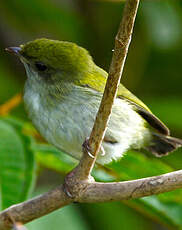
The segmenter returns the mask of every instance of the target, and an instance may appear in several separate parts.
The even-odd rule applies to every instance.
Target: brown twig
[[[0,230],[8,230],[12,228],[13,226],[15,221],[24,224],[42,216],[47,214],[72,202],[73,200],[68,197],[65,193],[62,185],[57,188],[49,192],[35,198],[19,204],[13,206],[0,213]],[[11,220],[13,219],[14,221]]]
[[[62,206],[66,205],[75,200],[79,200],[90,185],[98,185],[97,183],[95,184],[91,179],[90,174],[95,162],[96,157],[101,145],[102,139],[103,139],[107,124],[112,107],[113,102],[115,98],[120,80],[130,41],[134,23],[137,10],[139,2],[139,0],[127,0],[124,10],[123,17],[118,33],[116,37],[115,47],[105,91],[103,97],[90,138],[88,144],[91,148],[91,152],[95,158],[93,159],[89,157],[88,153],[88,149],[84,148],[85,152],[78,166],[72,172],[67,175],[66,179],[66,183],[64,185],[64,189],[62,186],[59,188],[34,199],[10,208],[3,212],[0,216],[0,229],[7,229],[12,227],[12,222],[10,216],[17,222],[25,223],[48,213]],[[67,195],[71,192],[71,198]]]
[[[85,152],[78,166],[72,172],[67,175],[67,183],[51,191],[33,199],[13,206],[0,213],[0,230],[8,230],[12,228],[14,223],[21,223],[23,224],[47,214],[72,202],[85,202],[89,203],[98,202],[119,201],[125,199],[137,198],[169,191],[182,187],[182,170],[154,177],[145,178],[131,181],[110,183],[97,183],[90,179],[90,173],[92,169],[104,135],[111,110],[117,91],[131,38],[135,18],[139,2],[139,0],[127,0],[125,6],[123,17],[115,43],[115,51],[114,51],[111,65],[109,75],[100,108],[89,140],[88,147],[90,146],[92,155],[95,155],[93,160],[87,153],[88,149],[84,148]],[[73,196],[69,197],[65,191],[67,188],[67,184]]]
[[[113,103],[116,96],[118,87],[120,83],[121,78],[130,42],[137,11],[139,3],[139,0],[127,0],[124,9],[122,20],[117,34],[115,40],[115,46],[111,63],[110,67],[109,74],[106,85],[102,100],[100,106],[88,143],[88,147],[90,147],[90,150],[84,149],[84,153],[79,165],[74,171],[76,176],[80,179],[80,177],[87,180],[90,176],[90,174],[95,163],[97,155],[100,149],[105,133],[107,125],[111,112]],[[88,152],[89,150],[92,156],[93,154],[93,159]]]
[[[74,201],[76,202],[89,203],[100,202],[119,201],[129,199],[137,198],[170,191],[182,187],[182,170],[171,172],[172,173],[164,174],[159,176],[151,177],[135,180],[123,182],[105,183],[100,183],[94,182],[85,184],[85,189],[80,193],[73,199],[72,199],[65,195],[63,185],[51,191],[33,199],[13,206],[4,211],[0,215],[0,230],[9,230],[12,226],[12,222],[10,216],[15,220],[24,224],[49,213],[70,203]]]

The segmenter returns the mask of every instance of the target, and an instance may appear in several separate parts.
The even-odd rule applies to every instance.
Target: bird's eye
[[[43,71],[47,70],[47,67],[44,63],[40,62],[36,62],[35,65],[38,71]]]

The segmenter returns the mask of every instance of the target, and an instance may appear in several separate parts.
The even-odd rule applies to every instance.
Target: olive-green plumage
[[[32,42],[30,42],[25,45],[21,45],[22,51],[21,49],[21,54],[26,57],[34,61],[40,61],[44,63],[50,67],[59,68],[66,72],[75,74],[75,78],[78,72],[86,73],[82,78],[74,79],[76,84],[81,85],[88,85],[92,88],[103,93],[107,77],[107,72],[97,66],[96,66],[88,52],[88,51],[83,48],[78,46],[75,44],[70,42],[50,40],[42,38],[44,39],[38,39]],[[118,92],[118,96],[122,96],[134,102],[149,111],[146,105],[140,100],[136,97],[122,85],[120,84]]]
[[[37,128],[44,137],[52,144],[77,158],[81,157],[81,145],[85,138],[89,137],[100,102],[107,78],[107,73],[96,65],[93,61],[87,50],[78,46],[74,43],[68,42],[51,40],[42,38],[22,45],[18,51],[18,55],[25,66],[28,77],[25,88],[25,93],[24,98],[26,107],[30,117]],[[113,106],[111,117],[97,161],[103,164],[108,163],[113,159],[117,159],[121,157],[124,152],[131,148],[136,149],[145,148],[159,156],[165,155],[182,145],[182,140],[169,137],[169,130],[158,118],[154,116],[147,106],[121,84],[119,86],[117,97]],[[16,48],[8,48],[12,50]]]

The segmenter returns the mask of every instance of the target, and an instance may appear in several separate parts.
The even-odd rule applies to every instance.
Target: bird
[[[19,57],[25,68],[27,76],[24,89],[24,104],[29,117],[40,134],[52,145],[79,160],[82,155],[82,145],[86,138],[90,135],[103,94],[108,75],[106,71],[96,65],[88,51],[72,42],[54,40],[43,38],[39,38],[19,46],[6,48],[7,51],[12,53]],[[169,129],[155,116],[145,104],[120,83],[117,95],[113,105],[111,114],[102,144],[97,157],[96,162],[103,165],[118,160],[130,149],[137,150],[146,150],[158,157],[164,156],[182,146],[182,139],[171,137]]]

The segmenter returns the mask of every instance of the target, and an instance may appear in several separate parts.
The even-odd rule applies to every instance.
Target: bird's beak
[[[9,48],[5,48],[5,52],[6,51],[10,53],[14,54],[19,57],[21,57],[20,50],[21,52],[21,48],[19,47],[7,47]]]

